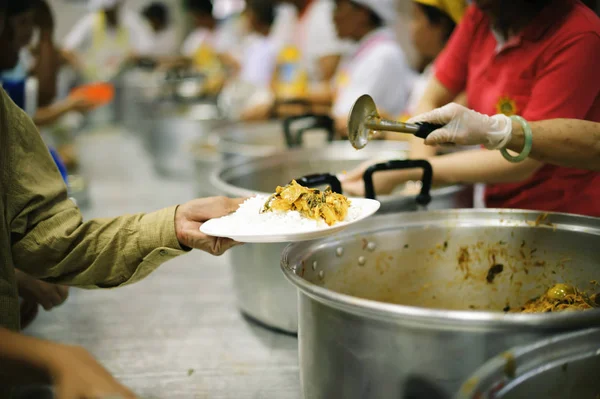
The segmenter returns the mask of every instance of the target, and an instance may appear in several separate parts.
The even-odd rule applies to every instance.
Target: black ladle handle
[[[423,174],[421,179],[422,183],[422,187],[420,192],[416,199],[417,205],[426,206],[431,202],[431,197],[430,193],[433,179],[433,172],[431,164],[424,160],[393,160],[386,162],[373,165],[367,169],[363,176],[363,180],[365,184],[365,197],[369,199],[376,199],[376,196],[373,181],[373,177],[374,173],[381,171],[398,170],[418,168],[423,169]]]
[[[418,122],[414,124],[419,127],[417,131],[414,135],[422,139],[426,139],[432,132],[443,127],[444,125],[430,123],[428,122]]]
[[[317,174],[309,175],[296,179],[297,183],[303,186],[308,187],[314,187],[324,185],[328,185],[333,192],[342,194],[342,187],[341,183],[338,178],[334,175],[327,173],[323,174]]]

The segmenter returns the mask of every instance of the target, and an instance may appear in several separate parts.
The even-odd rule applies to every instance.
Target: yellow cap
[[[415,2],[434,7],[440,10],[445,13],[452,18],[455,23],[459,23],[467,7],[466,0],[413,0]]]

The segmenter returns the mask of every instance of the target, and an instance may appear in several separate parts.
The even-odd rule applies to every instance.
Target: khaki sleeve
[[[176,207],[168,208],[152,213],[93,220],[84,223],[79,209],[68,199],[66,188],[45,144],[31,121],[2,93],[8,122],[9,166],[11,170],[6,177],[9,189],[8,209],[13,257],[16,267],[33,276],[52,282],[88,288],[112,288],[135,282],[147,276],[162,263],[183,253],[175,234],[174,219]]]

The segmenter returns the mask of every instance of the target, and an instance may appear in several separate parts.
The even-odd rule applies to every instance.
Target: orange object
[[[114,96],[114,86],[109,83],[94,83],[80,86],[72,90],[71,96],[76,97],[82,98],[92,103],[94,103],[97,107],[108,104],[113,100]]]

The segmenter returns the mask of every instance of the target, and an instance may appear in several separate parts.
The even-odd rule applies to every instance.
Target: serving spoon
[[[352,145],[356,149],[363,149],[376,131],[387,131],[412,134],[419,138],[426,139],[430,133],[444,126],[427,122],[407,123],[382,119],[377,111],[376,105],[371,96],[365,94],[358,98],[350,112],[348,123],[348,129],[349,139]]]

